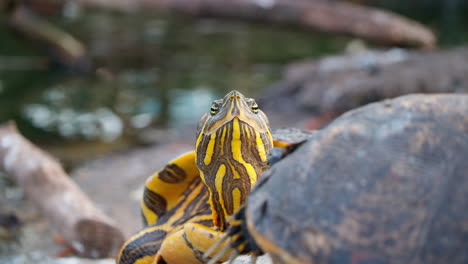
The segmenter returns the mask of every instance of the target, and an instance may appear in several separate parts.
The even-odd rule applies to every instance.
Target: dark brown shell
[[[263,242],[254,237],[259,245],[269,252],[276,263],[283,263],[282,251],[306,263],[468,263],[468,95],[412,95],[369,105],[347,113],[322,130],[316,133],[303,145],[290,155],[273,166],[263,175],[266,179],[253,190],[249,197],[247,207],[247,220],[252,233],[258,233],[262,238]],[[265,249],[265,241],[272,244],[281,250]]]

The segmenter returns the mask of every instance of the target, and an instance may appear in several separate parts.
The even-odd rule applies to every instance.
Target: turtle
[[[245,204],[229,221],[229,227],[220,241],[229,240],[227,244],[217,243],[207,252],[224,250],[228,247],[242,253],[252,252],[255,256],[268,252],[274,264],[321,263],[333,264],[452,263],[468,263],[468,95],[410,95],[372,104],[347,112],[324,128],[315,132],[304,142],[287,152],[266,170],[249,195]],[[214,263],[217,259],[211,259],[208,263]]]
[[[178,264],[204,263],[203,256],[207,249],[222,237],[227,227],[227,219],[240,209],[251,189],[268,166],[267,156],[273,146],[286,147],[294,143],[273,139],[268,119],[253,98],[247,98],[239,92],[234,90],[225,95],[223,99],[215,100],[212,104],[209,112],[204,114],[198,122],[195,149],[171,161],[162,169],[147,179],[141,203],[141,209],[145,227],[124,243],[117,257],[117,264],[169,263]],[[227,260],[236,250],[221,252],[212,252],[212,256],[221,261]]]

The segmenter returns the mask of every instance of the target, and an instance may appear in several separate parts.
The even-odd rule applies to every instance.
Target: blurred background
[[[355,6],[376,8],[404,16],[420,23],[435,34],[438,43],[398,43],[372,40],[349,32],[338,33],[312,29],[293,23],[281,23],[281,19],[253,19],[247,15],[236,15],[223,11],[197,12],[197,7],[157,6],[134,7],[126,1],[58,0],[3,0],[0,4],[0,124],[13,119],[23,135],[41,148],[53,154],[106,213],[116,216],[121,209],[130,212],[122,221],[129,224],[125,233],[132,233],[140,224],[138,208],[123,209],[105,203],[115,200],[115,193],[136,205],[140,196],[139,190],[148,172],[160,166],[180,151],[189,149],[194,139],[196,122],[203,113],[207,112],[213,100],[221,98],[229,91],[236,89],[248,97],[258,98],[260,107],[265,104],[267,114],[275,112],[275,106],[267,107],[268,101],[284,80],[286,67],[299,61],[320,59],[332,56],[378,49],[383,52],[398,50],[401,54],[418,50],[451,50],[468,44],[468,2],[461,0],[378,0],[316,1],[330,3],[338,2]],[[109,178],[95,178],[88,175],[110,175],[115,172],[101,172],[111,163],[105,158],[112,154],[111,159],[117,170],[125,166],[121,161],[130,155],[141,162],[149,162],[153,167],[135,172],[142,177],[132,178],[129,190],[116,188],[102,192],[102,186]],[[50,230],[36,213],[32,206],[24,203],[24,194],[13,182],[4,177],[0,177],[1,200],[10,213],[15,206],[24,210],[14,213],[23,221],[36,223],[30,230]],[[18,256],[38,246],[24,238],[22,243],[0,241],[0,255]],[[273,128],[289,125],[301,126],[302,120],[312,118],[302,112],[300,117],[292,110],[293,120],[271,117]],[[256,4],[265,9],[276,1],[258,0]],[[56,247],[48,246],[38,254],[56,252]],[[100,159],[102,163],[94,164],[93,171],[85,166]],[[176,144],[162,149],[168,142]],[[194,1],[186,1],[189,6],[194,5]],[[0,259],[6,263],[15,259]],[[46,231],[37,231],[38,237]],[[79,170],[88,176],[80,176]],[[331,119],[326,115],[318,118]],[[128,152],[137,149],[143,152]],[[338,22],[342,17],[334,17]],[[108,197],[100,197],[107,192]]]
[[[354,38],[333,34],[327,34],[269,23],[252,23],[236,19],[219,19],[188,16],[175,12],[159,12],[155,10],[124,11],[81,4],[76,1],[25,1],[27,9],[17,16],[18,23],[11,23],[12,10],[6,5],[2,8],[0,31],[0,121],[15,120],[22,133],[28,138],[70,162],[137,144],[165,140],[167,130],[179,134],[178,128],[194,123],[210,106],[212,100],[219,98],[232,89],[236,89],[251,97],[258,97],[266,87],[279,80],[284,65],[299,60],[344,52]],[[365,0],[352,2],[390,10],[424,23],[436,33],[439,47],[445,48],[462,45],[468,40],[468,4],[460,0],[432,0],[406,1]],[[73,38],[65,47],[49,41],[68,37]],[[376,46],[367,41],[365,45]],[[42,32],[46,35],[37,37]]]

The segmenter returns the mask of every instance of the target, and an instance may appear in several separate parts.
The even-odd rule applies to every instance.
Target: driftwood
[[[72,247],[80,256],[89,257],[103,257],[114,256],[124,241],[124,237],[120,230],[114,226],[111,220],[98,209],[86,195],[69,177],[57,161],[48,154],[42,151],[18,133],[15,126],[12,123],[0,126],[0,170],[4,172],[21,186],[27,195],[39,208],[44,216],[49,220],[50,226],[64,238],[68,246]]]
[[[29,39],[41,44],[41,46],[46,48],[53,61],[66,66],[76,71],[88,71],[89,65],[86,48],[81,42],[68,33],[58,28],[34,13],[26,6],[19,4],[11,9],[6,19],[6,24],[18,33]]]
[[[333,56],[314,61],[307,61],[293,64],[286,68],[284,79],[273,85],[266,90],[262,99],[263,107],[267,112],[284,111],[303,111],[309,114],[341,113],[368,103],[412,93],[468,93],[468,48],[460,48],[447,51],[422,53],[395,49],[384,52],[369,51],[350,56]]]
[[[315,30],[335,34],[345,34],[372,41],[389,45],[400,45],[427,48],[435,47],[435,35],[427,28],[416,22],[390,12],[369,7],[359,6],[347,3],[322,0],[75,0],[76,3],[126,11],[147,10],[155,9],[164,10],[187,15],[202,17],[232,18],[250,21],[271,22],[296,26],[311,30]]]

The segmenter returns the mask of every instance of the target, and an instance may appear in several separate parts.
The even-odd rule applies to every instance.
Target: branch
[[[354,5],[347,3],[322,0],[76,0],[76,2],[83,4],[127,11],[158,9],[189,15],[203,17],[233,18],[251,21],[272,22],[296,26],[311,30],[335,34],[344,34],[388,45],[411,46],[425,48],[433,48],[437,42],[433,33],[425,26],[396,14],[374,8]]]
[[[412,93],[468,93],[468,47],[446,51],[430,52],[412,52],[400,49],[394,49],[387,51],[368,51],[354,55],[325,57],[319,60],[312,60],[292,64],[288,66],[283,80],[271,86],[265,93],[263,107],[272,111],[305,111],[309,114],[326,113],[330,112],[341,113],[368,103]]]
[[[84,45],[70,34],[58,28],[47,21],[36,15],[23,5],[18,5],[11,11],[7,19],[6,18],[7,25],[28,39],[35,41],[45,46],[52,57],[55,61],[74,69],[86,71],[89,66],[88,63],[87,52]]]
[[[120,230],[114,226],[110,219],[94,206],[92,202],[68,176],[58,162],[48,154],[42,151],[18,133],[14,123],[10,123],[0,126],[0,170],[4,171],[23,188],[28,197],[38,206],[42,213],[49,221],[51,227],[60,234],[67,242],[80,256],[91,257],[102,257],[113,256],[124,242],[124,237]]]

